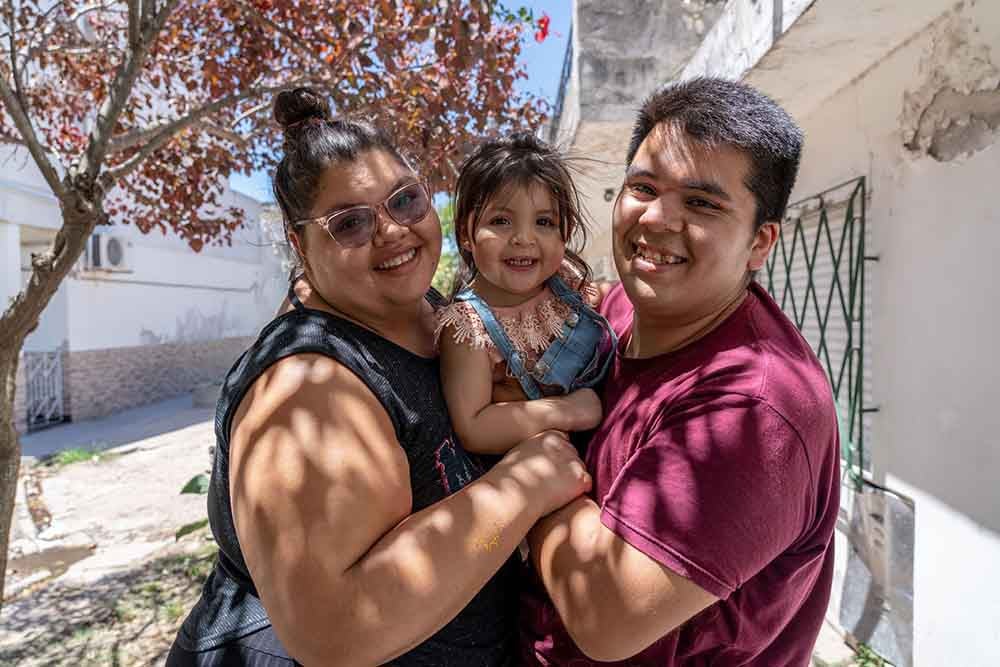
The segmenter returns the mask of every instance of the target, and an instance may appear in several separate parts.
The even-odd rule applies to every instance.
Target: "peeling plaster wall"
[[[877,481],[914,499],[917,512],[914,575],[914,664],[919,666],[991,667],[1000,663],[1000,581],[990,574],[1000,560],[1000,387],[1000,358],[995,349],[1000,325],[1000,292],[995,257],[1000,244],[1000,219],[993,194],[1000,183],[1000,136],[996,130],[995,102],[1000,62],[1000,2],[982,0],[959,3],[812,111],[798,118],[808,136],[795,200],[859,175],[867,176],[871,195],[868,217],[879,262],[868,266],[874,300],[871,347],[874,400],[880,410],[873,418],[874,435],[869,445]],[[840,565],[834,594],[839,593],[846,543],[838,536]],[[829,617],[837,619],[836,602]]]
[[[991,53],[990,45],[979,40],[980,32],[970,16],[958,9],[936,22],[929,31],[933,44],[919,63],[918,70],[924,81],[919,87],[906,93],[900,121],[907,148],[917,154],[927,154],[939,161],[950,161],[986,148],[994,143],[1000,130],[1000,53]]]
[[[579,163],[579,174],[575,176],[575,182],[581,197],[581,201],[589,222],[587,242],[581,255],[590,265],[598,279],[615,279],[617,275],[611,256],[611,215],[613,200],[609,201],[606,194],[609,190],[615,195],[623,179],[625,168],[624,161],[628,138],[631,132],[631,123],[595,122],[581,122],[573,148],[574,154],[590,158]]]
[[[574,38],[578,44],[581,119],[595,121],[631,121],[638,105],[648,93],[677,74],[721,13],[725,0],[620,0],[614,3],[603,0],[576,0]]]
[[[574,0],[573,69],[564,94],[564,104],[555,139],[572,155],[586,158],[578,164],[581,173],[576,180],[582,202],[592,224],[583,255],[599,277],[614,278],[615,270],[610,255],[610,218],[612,203],[605,197],[608,190],[618,191],[624,172],[624,159],[632,124],[640,104],[654,89],[676,77],[723,11],[726,0],[625,0],[610,3],[603,0]]]

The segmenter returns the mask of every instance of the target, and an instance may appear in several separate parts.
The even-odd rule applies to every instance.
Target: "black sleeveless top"
[[[224,381],[215,419],[216,445],[207,503],[210,525],[220,553],[199,600],[179,631],[177,643],[190,652],[216,648],[271,624],[253,585],[237,539],[229,491],[229,436],[231,421],[245,393],[269,366],[293,354],[316,353],[331,357],[355,373],[377,397],[391,419],[398,440],[408,459],[412,492],[412,508],[414,513],[452,494],[483,473],[481,468],[461,446],[453,433],[441,387],[438,360],[421,357],[353,323],[323,311],[307,309],[290,293],[297,308],[278,317],[265,327],[254,344],[236,362]],[[516,649],[517,567],[511,558],[454,619],[425,642],[392,661],[391,665],[488,666],[512,664]],[[427,298],[434,305],[441,297],[434,291]]]

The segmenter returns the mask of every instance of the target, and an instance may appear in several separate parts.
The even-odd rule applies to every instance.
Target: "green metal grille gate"
[[[870,395],[870,375],[864,340],[870,323],[865,262],[877,259],[866,255],[866,181],[860,177],[791,204],[776,245],[766,265],[765,287],[794,322],[812,346],[828,374],[841,421],[842,454],[847,473],[857,486],[863,478],[863,472],[871,468],[866,449],[866,414],[876,410],[865,402]]]

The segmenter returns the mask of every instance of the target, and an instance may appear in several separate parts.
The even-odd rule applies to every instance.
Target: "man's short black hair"
[[[717,78],[696,78],[687,81],[668,84],[658,89],[644,101],[634,125],[626,163],[631,164],[641,144],[652,130],[662,123],[670,123],[699,143],[710,145],[727,144],[743,151],[751,162],[746,185],[756,198],[757,208],[755,228],[766,222],[781,222],[796,179],[803,141],[803,133],[786,111],[763,93],[745,84]]]

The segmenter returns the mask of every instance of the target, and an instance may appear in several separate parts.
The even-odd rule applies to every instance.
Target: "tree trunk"
[[[27,336],[37,325],[39,317],[84,250],[86,242],[96,225],[105,219],[101,200],[89,200],[76,191],[61,203],[63,222],[49,251],[32,257],[32,273],[27,284],[0,317],[0,385],[0,609],[2,609],[10,530],[21,454],[20,446],[14,427],[14,400],[16,373],[20,351]]]
[[[16,345],[4,345],[0,350],[0,537],[0,608],[2,608],[2,592],[4,588],[7,560],[9,536],[15,499],[21,453],[21,449],[14,426],[14,395],[18,358],[22,341],[17,341]]]

